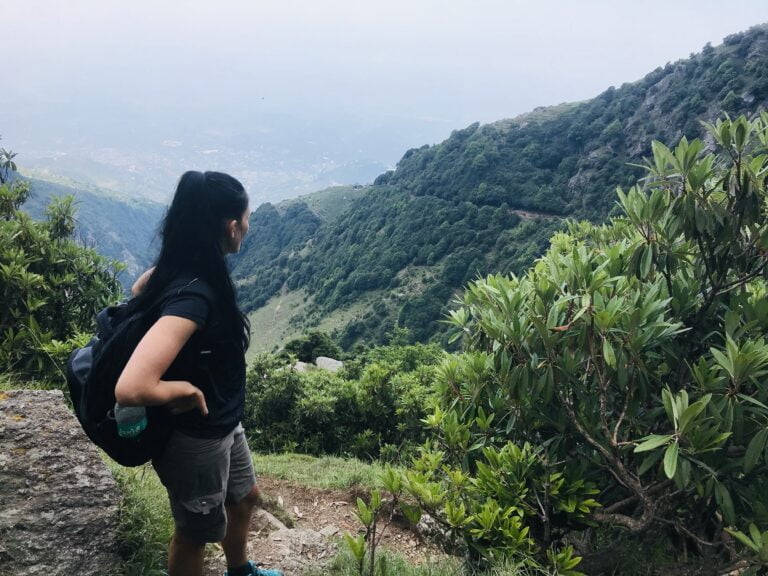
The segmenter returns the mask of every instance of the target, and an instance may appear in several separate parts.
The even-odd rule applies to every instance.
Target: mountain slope
[[[103,255],[126,264],[126,269],[121,275],[120,280],[125,286],[130,285],[137,275],[151,264],[153,257],[152,242],[159,222],[164,212],[164,206],[144,199],[135,200],[98,190],[82,189],[33,178],[25,178],[31,184],[31,194],[24,207],[35,219],[44,218],[45,209],[51,198],[70,195],[75,198],[77,213],[77,232],[85,244],[94,248]]]
[[[563,217],[604,219],[615,205],[615,186],[631,186],[643,173],[634,164],[649,154],[652,139],[672,143],[684,135],[691,138],[703,135],[701,120],[712,121],[722,112],[751,114],[768,104],[768,29],[765,25],[728,37],[722,45],[656,70],[637,82],[607,90],[592,100],[537,110],[514,119],[457,130],[442,144],[407,151],[394,171],[381,175],[365,194],[334,220],[317,222],[274,250],[268,259],[256,263],[247,256],[252,247],[247,245],[234,270],[243,281],[242,302],[249,309],[258,308],[282,292],[303,289],[312,297],[314,313],[290,321],[307,326],[356,303],[364,295],[381,290],[381,298],[338,333],[345,347],[361,340],[379,340],[397,324],[408,327],[417,339],[427,339],[440,331],[439,321],[452,294],[472,277],[493,271],[514,272],[523,270],[544,247]],[[297,223],[286,209],[280,220],[263,212],[251,226],[272,226],[271,237],[296,228]],[[312,210],[293,204],[291,208],[302,219]]]

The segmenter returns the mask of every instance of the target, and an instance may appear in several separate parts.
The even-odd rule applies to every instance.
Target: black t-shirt
[[[202,438],[219,438],[225,436],[242,420],[245,394],[245,359],[236,327],[227,325],[215,301],[210,301],[198,291],[185,289],[194,282],[202,282],[199,278],[182,285],[179,291],[168,297],[161,309],[160,316],[175,316],[192,320],[200,328],[187,343],[164,375],[163,380],[188,380],[201,389],[205,397],[209,413],[204,417],[198,409],[171,417],[175,428],[189,435]],[[201,292],[214,294],[209,288]]]

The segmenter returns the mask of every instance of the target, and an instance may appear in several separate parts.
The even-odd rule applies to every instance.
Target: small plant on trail
[[[412,524],[418,523],[420,515],[419,508],[402,502],[401,497],[403,490],[401,476],[388,466],[380,477],[384,488],[389,492],[386,500],[382,498],[382,493],[377,489],[372,490],[368,504],[361,498],[357,499],[356,515],[365,528],[365,533],[354,536],[348,533],[344,533],[344,540],[346,544],[356,561],[359,576],[385,576],[389,574],[386,563],[386,557],[377,557],[377,549],[388,526],[392,523],[396,512],[399,508]]]

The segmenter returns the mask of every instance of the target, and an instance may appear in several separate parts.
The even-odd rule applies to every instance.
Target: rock
[[[330,525],[323,528],[318,532],[326,538],[330,538],[335,535],[339,532],[339,527],[334,525]]]
[[[327,357],[320,356],[316,358],[315,363],[317,367],[329,371],[334,372],[338,372],[343,366],[343,362]]]
[[[95,447],[85,435],[75,417],[66,407],[61,391],[19,390],[0,393],[0,453],[4,456],[0,461],[0,574],[7,576],[66,575],[91,576],[114,573],[121,561],[117,553],[118,538],[117,534],[120,494],[119,489]]]
[[[260,542],[256,547],[261,549],[261,554],[257,553],[256,558],[270,558],[269,565],[277,567],[283,571],[286,576],[298,576],[309,568],[317,569],[333,557],[336,551],[336,544],[330,541],[320,533],[310,529],[286,529],[273,532],[266,541]]]
[[[265,510],[261,509],[254,510],[251,526],[251,529],[257,532],[273,532],[287,529],[287,526],[273,515]]]
[[[455,554],[457,550],[461,550],[462,546],[457,543],[456,538],[452,537],[448,530],[428,514],[424,513],[415,527],[416,532],[423,539],[433,543],[441,549],[446,552]]]
[[[301,361],[297,361],[293,366],[292,369],[297,372],[307,372],[310,368],[312,365]]]

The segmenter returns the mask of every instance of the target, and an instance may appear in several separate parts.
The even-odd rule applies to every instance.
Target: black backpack
[[[76,415],[88,437],[114,460],[123,466],[137,466],[161,455],[172,429],[168,413],[163,406],[147,406],[148,427],[136,438],[125,438],[118,435],[116,422],[114,418],[115,386],[124,368],[137,345],[158,318],[163,305],[169,297],[180,294],[194,294],[203,296],[212,307],[215,300],[212,291],[202,280],[195,279],[173,283],[160,299],[144,310],[132,313],[130,303],[123,303],[105,308],[96,315],[97,331],[87,345],[72,352],[67,361],[66,378]]]

